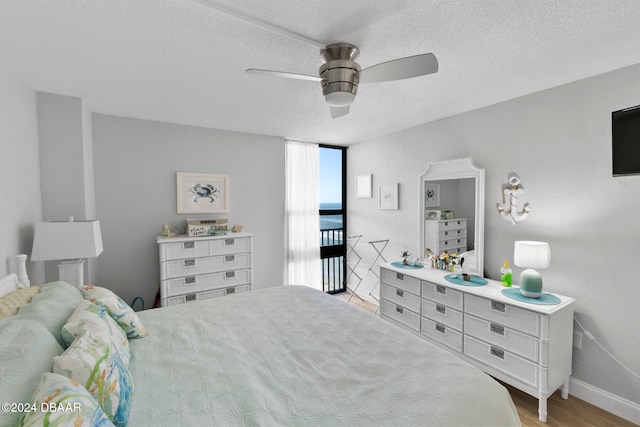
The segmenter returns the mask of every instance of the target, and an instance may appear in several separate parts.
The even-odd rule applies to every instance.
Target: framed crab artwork
[[[229,194],[228,187],[228,175],[200,173],[177,172],[176,178],[177,198],[177,214],[183,214],[206,213],[221,213],[228,212],[229,208],[228,201]]]

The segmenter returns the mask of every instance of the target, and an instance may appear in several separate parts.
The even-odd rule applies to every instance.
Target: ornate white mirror
[[[483,277],[484,267],[484,216],[485,194],[485,171],[474,164],[471,157],[428,164],[426,169],[420,176],[420,249],[424,258],[429,254],[453,253],[464,254],[465,262],[464,269],[475,275]]]

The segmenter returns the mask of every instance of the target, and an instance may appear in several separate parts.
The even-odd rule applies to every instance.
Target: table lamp
[[[548,243],[533,241],[516,241],[514,249],[514,265],[526,268],[520,275],[520,291],[524,296],[532,298],[538,298],[541,293],[543,284],[542,277],[535,269],[547,268],[550,263],[550,248]]]
[[[70,216],[68,221],[50,221],[37,224],[35,232],[31,261],[62,260],[58,265],[59,271],[59,280],[80,287],[84,286],[84,272],[83,268],[84,258],[90,258],[97,257],[103,250],[100,224],[98,220],[75,221]]]

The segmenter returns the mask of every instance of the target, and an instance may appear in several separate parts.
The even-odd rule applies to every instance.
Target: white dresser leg
[[[540,397],[542,398],[539,398],[539,410],[538,408],[539,416],[539,420],[542,422],[546,423],[547,421],[547,400],[548,399]]]
[[[561,388],[561,397],[566,400],[567,398],[568,400],[569,392],[569,380],[567,379],[568,380],[564,383],[563,384]]]

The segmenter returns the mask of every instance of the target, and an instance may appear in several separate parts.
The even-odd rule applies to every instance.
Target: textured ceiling
[[[460,0],[456,1],[400,0],[233,0],[0,0],[0,56],[36,90],[80,97],[93,112],[346,145],[640,62],[640,0]],[[440,63],[439,73],[402,81],[361,85],[349,115],[332,120],[318,83],[245,74],[246,68],[262,68],[316,75],[321,63],[317,47],[219,11],[214,4],[325,44],[342,40],[360,46],[359,64],[364,67],[400,57],[433,51]]]

